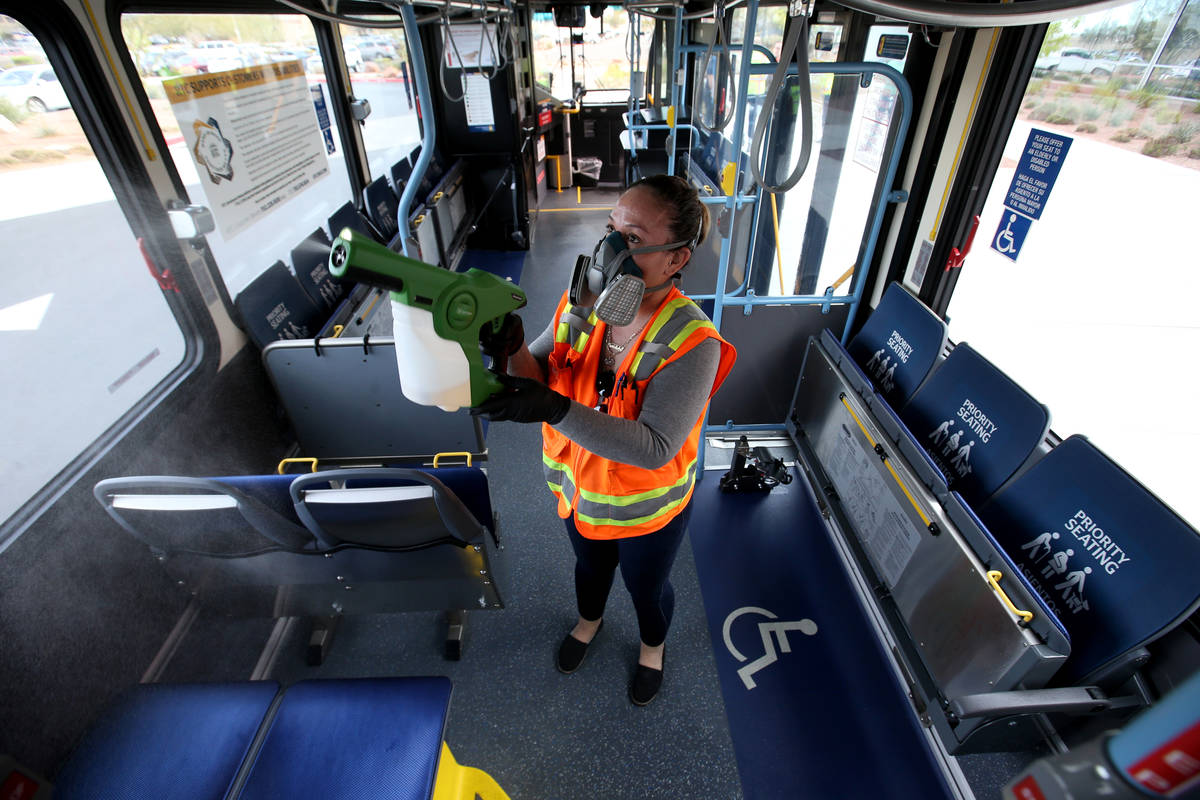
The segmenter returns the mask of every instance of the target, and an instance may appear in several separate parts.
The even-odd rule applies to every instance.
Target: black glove
[[[571,400],[539,381],[527,378],[504,375],[497,375],[506,388],[470,410],[473,416],[484,415],[489,421],[544,422],[555,424],[561,421],[571,406]]]
[[[480,334],[480,344],[483,353],[494,359],[505,358],[517,352],[525,341],[522,318],[514,313],[507,313],[504,318],[499,331],[493,331],[491,323],[482,327]]]

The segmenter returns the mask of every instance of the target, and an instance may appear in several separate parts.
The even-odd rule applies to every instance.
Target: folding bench
[[[443,739],[451,691],[450,680],[442,676],[303,681],[281,690],[275,682],[135,686],[117,700],[83,738],[58,777],[54,796],[74,800],[117,797],[162,800],[249,800],[286,797],[357,798],[368,796],[425,800],[436,798],[507,800],[505,793],[486,773],[457,765]]]
[[[502,608],[494,562],[499,545],[485,478],[477,467],[448,468],[378,468],[370,470],[335,470],[302,475],[233,476],[220,478],[157,476],[112,478],[97,483],[94,496],[118,525],[143,543],[177,583],[193,593],[200,604],[231,616],[312,617],[315,627],[309,646],[309,662],[321,663],[341,615],[440,609],[454,614],[446,639],[446,657],[458,659],[462,646],[462,610]]]
[[[314,335],[321,327],[323,315],[281,260],[276,262],[238,294],[235,304],[247,333],[260,349],[278,339],[305,339]]]
[[[330,241],[338,236],[343,229],[348,228],[365,234],[377,240],[381,238],[378,234],[361,215],[353,203],[348,201],[331,215],[328,219]]]
[[[393,164],[389,171],[392,185],[394,192],[399,196],[411,176],[412,170],[412,164],[406,157]]]

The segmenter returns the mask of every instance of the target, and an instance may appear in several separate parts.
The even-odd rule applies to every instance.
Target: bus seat
[[[1056,613],[1072,637],[1072,654],[1055,678],[1055,683],[1091,682],[1106,666],[1171,630],[1200,606],[1200,535],[1082,435],[1072,435],[1001,490],[978,513],[992,535]]]
[[[412,402],[404,396],[397,371],[395,345],[390,337],[348,338],[275,343],[263,350],[263,362],[304,455],[322,459],[409,460],[428,461],[441,452],[468,452],[477,456],[484,451],[481,430],[466,408],[453,413]],[[384,300],[380,314],[391,312]]]
[[[87,732],[60,773],[54,795],[61,798],[152,797],[167,800],[199,798],[344,797],[360,795],[366,786],[372,796],[426,800],[433,797],[464,800],[475,795],[454,791],[464,769],[448,758],[444,738],[452,686],[449,679],[441,676],[306,680],[282,689],[274,681],[136,686],[119,697]],[[507,800],[503,790],[490,779],[475,784],[486,785],[485,800]]]
[[[291,260],[298,282],[315,304],[326,312],[330,312],[341,302],[347,291],[346,285],[337,279],[329,272],[328,265],[331,242],[322,229],[316,229],[295,248],[291,249]]]
[[[412,171],[412,164],[407,157],[398,161],[392,165],[389,171],[392,187],[397,196],[401,194],[411,175]]]
[[[949,488],[958,492],[970,503],[979,505],[1016,472],[1044,439],[1049,429],[1049,411],[1012,380],[965,343],[959,343],[898,413],[916,443],[921,446],[946,477]]]
[[[268,713],[280,686],[272,681],[225,684],[139,685],[119,697],[83,737],[57,778],[54,795],[59,798],[150,797],[166,800],[227,797],[247,759],[260,727],[269,719]]]
[[[891,283],[863,327],[848,344],[847,349],[885,400],[895,408],[901,408],[927,377],[946,346],[947,325],[899,283]]]
[[[377,547],[416,549],[446,544],[464,549],[483,535],[485,525],[460,498],[439,479],[436,472],[398,467],[338,469],[300,475],[290,483],[290,492],[297,514],[317,538],[331,547],[347,543]]]
[[[294,475],[268,475],[247,477],[203,478],[168,476],[145,476],[110,478],[97,482],[93,494],[108,514],[125,530],[159,554],[186,553],[221,557],[248,556],[279,549],[298,550],[315,548],[315,539],[297,516],[289,500],[288,489]]]
[[[363,196],[367,217],[389,243],[394,239],[399,231],[397,215],[399,206],[397,198],[388,184],[386,177],[380,176],[363,189]]]
[[[373,230],[357,209],[353,202],[348,201],[331,215],[328,219],[329,232],[332,239],[340,235],[341,231],[346,228],[360,232],[378,240],[380,237],[377,231]]]
[[[323,318],[317,307],[282,261],[277,261],[236,296],[235,305],[247,333],[260,349],[277,340],[286,339],[302,339],[310,337],[319,329]]]
[[[828,329],[823,329],[821,336],[821,344],[832,359],[839,367],[844,375],[858,394],[863,397],[869,399],[874,393],[874,388],[870,379],[836,336]]]

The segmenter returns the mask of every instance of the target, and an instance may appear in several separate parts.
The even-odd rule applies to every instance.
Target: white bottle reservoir
[[[471,405],[471,392],[469,364],[460,346],[455,342],[440,338],[434,330],[433,319],[431,312],[392,300],[393,330],[399,377],[403,394],[412,402],[423,405],[432,405],[451,412]]]

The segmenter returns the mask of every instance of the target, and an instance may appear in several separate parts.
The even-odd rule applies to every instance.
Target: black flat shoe
[[[628,694],[632,703],[638,706],[644,706],[650,703],[657,695],[662,685],[664,674],[663,670],[651,668],[638,663],[635,672],[633,679],[630,684]],[[663,653],[663,665],[665,669],[665,647]]]
[[[557,653],[556,664],[558,670],[565,674],[570,674],[577,670],[585,660],[590,643],[585,643],[568,634],[560,645]],[[593,642],[603,628],[603,618],[593,636]]]

